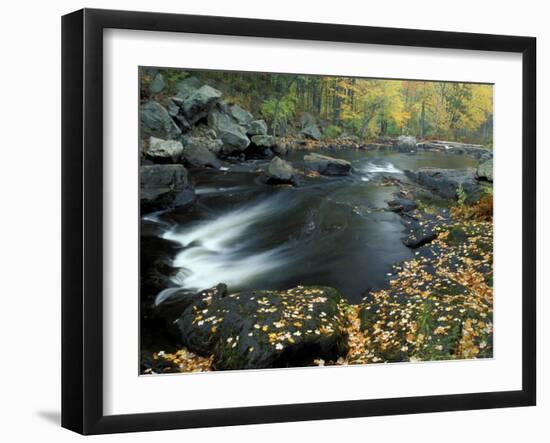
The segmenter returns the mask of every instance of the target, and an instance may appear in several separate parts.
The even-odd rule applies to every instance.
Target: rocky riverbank
[[[224,100],[222,92],[191,77],[179,82],[175,95],[166,97],[159,77],[154,77],[151,86],[155,92],[144,99],[140,109],[141,163],[140,171],[141,243],[141,373],[156,373],[427,360],[490,357],[492,351],[492,151],[481,146],[444,141],[419,141],[412,137],[385,138],[367,144],[345,135],[333,140],[324,139],[320,127],[311,115],[303,115],[300,133],[284,138],[271,136],[267,123],[234,103]],[[286,186],[296,189],[319,180],[357,179],[353,164],[336,156],[341,149],[381,152],[389,151],[410,155],[428,151],[444,155],[468,156],[477,160],[475,169],[422,168],[405,172],[404,177],[379,176],[377,186],[391,186],[395,194],[385,210],[398,214],[403,224],[403,244],[414,253],[414,258],[395,264],[383,289],[367,291],[360,303],[353,304],[335,288],[315,285],[297,286],[283,290],[258,290],[231,292],[223,280],[215,287],[196,292],[179,288],[173,280],[178,271],[172,263],[182,246],[159,236],[159,227],[149,214],[184,207],[192,212],[197,198],[194,175],[205,169],[227,171],[230,167],[257,159],[270,160],[257,170],[258,183],[265,187]],[[288,152],[304,150],[303,160],[298,163],[289,162]],[[316,152],[321,149],[335,151],[334,157]]]

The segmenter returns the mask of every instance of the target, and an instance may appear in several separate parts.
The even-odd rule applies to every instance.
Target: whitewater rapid
[[[184,248],[174,259],[173,266],[181,269],[173,279],[174,283],[184,288],[192,290],[199,290],[214,286],[220,282],[224,282],[229,286],[239,286],[260,275],[272,272],[287,262],[289,249],[288,245],[283,245],[254,253],[246,253],[248,240],[253,236],[257,237],[259,233],[254,227],[271,216],[276,206],[275,201],[269,200],[257,204],[247,205],[212,219],[193,224],[187,227],[173,228],[164,233],[163,238],[182,244]]]

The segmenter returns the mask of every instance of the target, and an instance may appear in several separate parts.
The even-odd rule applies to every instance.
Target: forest
[[[306,112],[314,116],[323,128],[323,139],[333,139],[343,134],[359,137],[363,142],[386,136],[410,135],[422,139],[446,139],[492,146],[492,132],[493,86],[486,84],[422,81],[414,80],[393,80],[347,77],[217,71],[193,71],[192,75],[212,86],[224,91],[226,99],[262,117],[268,122],[272,135],[285,136],[296,124],[298,116]],[[190,72],[174,69],[163,70],[166,85],[174,87],[178,82],[190,76]],[[142,76],[142,82],[150,81],[147,76]]]

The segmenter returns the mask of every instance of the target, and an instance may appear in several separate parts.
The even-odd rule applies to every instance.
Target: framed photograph
[[[83,434],[93,434],[536,405],[536,322],[535,38],[218,17],[84,9],[62,17],[63,183],[62,426]]]

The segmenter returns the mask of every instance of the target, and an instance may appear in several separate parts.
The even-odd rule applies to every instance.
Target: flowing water
[[[157,215],[154,220],[163,222],[166,227],[163,237],[180,243],[183,247],[173,263],[180,270],[173,281],[179,286],[192,290],[208,288],[221,282],[226,283],[231,291],[251,289],[285,289],[298,285],[327,285],[337,288],[350,302],[357,302],[367,290],[382,287],[393,264],[412,257],[411,251],[402,244],[403,226],[398,215],[385,210],[396,188],[392,186],[378,186],[375,179],[378,174],[404,179],[403,171],[427,167],[460,168],[476,166],[470,157],[427,152],[414,154],[398,153],[368,153],[360,151],[319,152],[351,161],[356,172],[350,177],[323,177],[307,180],[298,188],[263,185],[256,170],[266,166],[267,161],[252,161],[229,166],[227,171],[201,170],[192,172],[198,197],[197,205]],[[292,152],[288,160],[302,169],[304,152]]]

